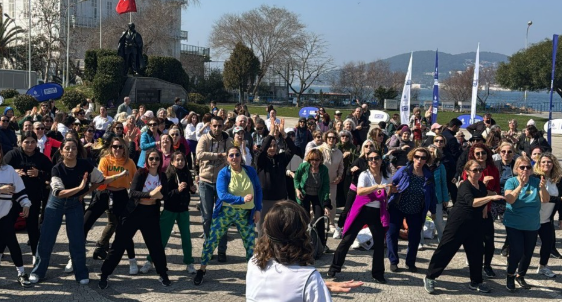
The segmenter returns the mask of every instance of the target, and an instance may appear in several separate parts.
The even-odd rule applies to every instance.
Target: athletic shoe
[[[530,289],[531,287],[532,286],[527,283],[526,282],[523,276],[517,276],[519,277],[515,277],[515,279],[521,288],[522,287],[524,289]]]
[[[492,279],[490,278],[495,278],[496,276],[496,275],[492,268],[490,267],[492,266],[484,266],[483,269],[487,278]]]
[[[129,259],[130,268],[129,273],[131,275],[137,275],[139,271],[139,270],[136,259]]]
[[[409,272],[416,273],[418,270],[416,266],[414,265],[410,266],[406,265],[406,267]]]
[[[153,267],[153,263],[149,261],[146,261],[145,263],[140,270],[141,273],[145,274],[149,272]]]
[[[34,284],[38,283],[40,279],[39,276],[33,273],[32,272],[29,276],[29,281],[33,284]]]
[[[554,249],[551,253],[551,254],[550,258],[561,259],[562,259],[562,255],[556,250]]]
[[[64,272],[67,273],[72,273],[73,271],[73,266],[72,261],[70,258],[64,269]]]
[[[29,276],[26,274],[20,274],[17,279],[21,286],[25,288],[31,287],[32,285],[32,284],[29,279]]]
[[[337,227],[335,227],[335,229],[332,237],[334,238],[332,239],[341,239],[342,237],[342,232],[341,228]]]
[[[546,266],[545,266],[541,268],[539,267],[537,270],[537,274],[540,274],[545,276],[549,278],[553,278],[556,277],[556,274],[552,272],[550,268]]]
[[[329,270],[326,274],[327,277],[330,278],[335,278],[336,272],[332,271]]]
[[[397,264],[390,264],[390,271],[392,272],[396,272],[398,271],[398,267]]]
[[[159,279],[159,280],[163,286],[167,287],[171,285],[171,281],[169,279],[167,275],[165,276],[161,276]]]
[[[373,281],[374,283],[383,284],[387,284],[387,280],[383,277],[373,277]]]
[[[432,279],[430,279],[426,277],[425,276],[423,280],[424,282],[424,289],[430,294],[434,294],[435,292],[435,285],[436,281]]]
[[[108,288],[108,279],[109,278],[102,276],[98,283],[98,287],[103,290],[104,289]]]
[[[206,272],[200,269],[198,271],[197,269],[196,275],[193,280],[194,284],[198,286],[199,285],[203,282],[203,278]]]
[[[469,284],[469,288],[472,290],[477,290],[478,292],[485,293],[490,293],[491,291],[491,290],[488,286],[483,283],[478,284],[476,283],[470,282]]]
[[[509,274],[506,278],[506,286],[507,290],[511,292],[515,292],[515,276],[509,276]]]
[[[226,253],[222,252],[219,252],[218,255],[218,262],[222,262],[223,263],[227,261],[227,258]]]
[[[193,264],[189,264],[187,267],[187,272],[190,274],[196,274],[197,270],[195,268]]]
[[[83,279],[78,282],[82,285],[86,285],[90,283],[88,282],[91,280],[87,279]]]
[[[504,246],[503,248],[502,246],[501,254],[502,256],[507,257],[509,256],[509,246]]]
[[[424,251],[425,249],[424,245],[420,243],[418,246],[418,251]]]

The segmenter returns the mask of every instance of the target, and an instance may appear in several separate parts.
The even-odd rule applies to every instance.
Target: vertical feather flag
[[[471,111],[470,120],[470,124],[473,124],[475,121],[476,114],[477,96],[479,84],[479,42],[478,44],[474,70],[473,85],[472,90]]]
[[[435,62],[434,81],[433,91],[432,112],[432,123],[436,123],[437,122],[437,118],[439,103],[439,91],[438,70],[438,50],[436,50]]]
[[[412,63],[413,53],[412,51],[409,63],[402,94],[400,106],[400,115],[402,124],[409,124],[410,112],[410,95],[411,85],[412,67]]]
[[[116,7],[116,11],[118,14],[122,14],[130,12],[137,12],[137,10],[135,0],[119,0]]]

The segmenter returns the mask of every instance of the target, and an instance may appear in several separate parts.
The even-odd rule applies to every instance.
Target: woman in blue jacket
[[[148,130],[142,133],[140,139],[140,145],[141,153],[140,153],[137,165],[140,168],[144,168],[145,164],[146,151],[155,148],[159,150],[160,142],[158,128],[158,118],[152,118],[147,121]]]
[[[195,285],[200,285],[206,272],[207,265],[210,260],[212,255],[218,244],[218,240],[227,232],[228,228],[232,223],[236,224],[246,250],[246,260],[248,261],[252,257],[255,241],[255,236],[254,227],[260,219],[260,213],[262,209],[262,191],[258,176],[254,168],[241,164],[241,152],[239,148],[233,146],[227,150],[227,160],[229,165],[223,168],[219,173],[217,178],[216,187],[218,198],[215,204],[210,232],[204,243],[201,259],[201,265],[193,281]]]

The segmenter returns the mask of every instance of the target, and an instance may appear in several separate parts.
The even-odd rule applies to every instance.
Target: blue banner
[[[44,101],[60,99],[65,91],[62,86],[56,83],[46,83],[37,85],[30,88],[25,94],[32,96],[40,102],[44,102]]]
[[[550,96],[549,117],[548,121],[549,127],[548,125],[547,138],[549,144],[552,145],[551,136],[551,128],[552,128],[550,124],[552,120],[553,100],[553,89],[555,73],[555,69],[556,57],[558,45],[558,35],[553,35],[553,41],[552,62],[551,77]]]
[[[461,128],[467,128],[467,127],[472,124],[470,123],[471,115],[469,114],[465,114],[457,117],[462,123]],[[483,120],[482,116],[476,115],[474,119],[474,123],[476,123]]]
[[[317,113],[318,109],[319,108],[313,107],[303,107],[299,112],[299,117],[303,117],[306,118],[311,117],[315,117]]]
[[[439,105],[439,91],[438,70],[438,50],[436,50],[435,64],[434,79],[433,93],[432,110],[432,123],[436,123],[437,121],[437,117]]]

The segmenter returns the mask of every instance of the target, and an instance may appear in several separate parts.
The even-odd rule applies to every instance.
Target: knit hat
[[[527,122],[527,126],[534,125],[536,125],[534,120],[532,119],[531,119]]]

